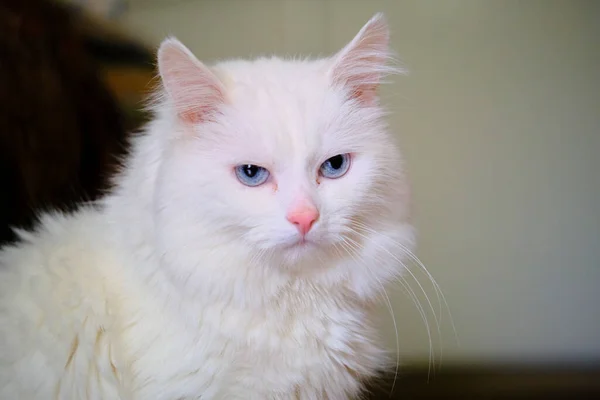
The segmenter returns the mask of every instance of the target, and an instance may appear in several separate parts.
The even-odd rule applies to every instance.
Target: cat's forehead
[[[273,58],[250,61],[236,61],[219,64],[214,69],[227,91],[227,98],[233,109],[234,117],[239,129],[240,140],[248,150],[261,148],[260,153],[268,153],[282,157],[311,157],[326,150],[328,140],[325,129],[333,113],[329,111],[336,99],[327,80],[325,60],[305,61],[285,60]]]
[[[311,106],[318,107],[318,103],[327,93],[328,86],[324,60],[289,60],[272,57],[274,58],[262,58],[251,61],[231,61],[219,64],[213,68],[227,90],[227,98],[232,105],[258,111],[262,108],[270,108],[273,112],[280,108],[307,112],[311,111]]]
[[[299,60],[291,59],[285,59],[277,57],[261,58],[253,60],[236,60],[221,62],[213,66],[212,69],[228,90],[235,90],[238,88],[257,88],[270,86],[289,87],[295,87],[299,84],[311,81],[314,83],[323,83],[326,75],[327,59],[318,59],[314,60],[308,59]]]

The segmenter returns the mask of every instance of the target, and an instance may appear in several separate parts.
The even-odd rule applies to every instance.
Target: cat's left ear
[[[397,70],[388,64],[392,56],[389,46],[390,35],[387,23],[383,14],[379,13],[373,16],[362,28],[352,41],[334,56],[329,72],[332,83],[346,88],[349,92],[351,97],[367,104],[371,104],[376,101],[377,96],[376,91],[383,77]]]
[[[220,80],[210,70],[193,55],[189,49],[176,39],[170,38],[162,42],[158,51],[158,68],[164,88],[173,104],[180,119],[187,123],[197,123],[205,121],[212,115],[225,100],[225,90]]]

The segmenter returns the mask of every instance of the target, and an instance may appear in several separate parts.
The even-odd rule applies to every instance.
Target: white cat
[[[175,39],[164,40],[158,51],[158,65],[163,88],[155,106],[155,119],[133,143],[132,152],[112,191],[99,203],[68,215],[44,214],[35,232],[20,232],[21,242],[0,252],[0,399],[153,399],[347,399],[359,394],[363,382],[385,366],[386,358],[371,319],[383,287],[402,272],[401,260],[414,242],[408,214],[409,194],[399,154],[386,128],[375,90],[383,76],[395,70],[385,65],[390,57],[388,28],[382,15],[377,13],[345,48],[330,58],[313,61],[284,60],[276,58],[224,62],[208,68]]]

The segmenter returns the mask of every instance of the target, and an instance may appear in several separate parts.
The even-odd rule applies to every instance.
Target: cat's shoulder
[[[11,264],[34,262],[49,265],[42,260],[50,261],[59,254],[64,254],[76,250],[92,250],[99,240],[105,240],[106,235],[103,228],[103,222],[101,210],[92,206],[86,206],[74,212],[65,213],[58,211],[45,212],[39,215],[37,224],[30,230],[15,229],[18,238],[16,242],[6,245],[0,249],[0,264],[3,270],[9,268]]]
[[[101,212],[95,207],[85,207],[73,213],[52,212],[41,215],[37,225],[32,231],[17,231],[18,241],[0,249],[0,289],[6,302],[8,293],[19,291],[22,295],[35,296],[48,296],[47,301],[51,301],[53,297],[64,295],[62,289],[71,296],[82,296],[85,291],[93,295],[93,288],[102,282],[103,267],[109,251],[108,240],[110,236],[106,231]]]
[[[92,354],[89,343],[98,345],[104,329],[110,329],[107,283],[104,239],[102,216],[97,209],[86,207],[76,212],[67,214],[51,213],[41,215],[37,226],[31,231],[19,231],[19,241],[0,249],[0,343],[11,343],[0,347],[0,398],[51,398],[56,388],[55,383],[63,376],[69,382],[70,377],[65,374],[65,365],[80,363],[87,364],[87,358]],[[26,365],[31,367],[26,371],[15,369],[13,365]]]

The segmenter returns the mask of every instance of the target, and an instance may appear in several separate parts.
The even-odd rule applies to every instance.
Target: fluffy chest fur
[[[130,325],[121,339],[124,343],[125,363],[134,371],[132,391],[136,393],[135,398],[198,398],[202,393],[202,399],[223,398],[346,398],[358,391],[362,379],[371,374],[374,367],[381,365],[383,353],[374,343],[374,336],[364,309],[337,302],[331,296],[299,295],[291,290],[279,299],[283,304],[273,304],[260,310],[241,309],[225,303],[202,305],[194,319],[195,311],[170,308],[171,312],[154,313]]]

